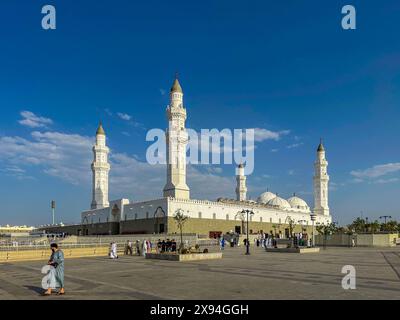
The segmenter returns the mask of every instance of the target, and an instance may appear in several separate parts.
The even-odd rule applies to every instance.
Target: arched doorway
[[[240,227],[239,225],[235,226],[235,233],[242,234],[246,234],[246,221],[245,216],[242,212],[238,212],[235,216],[235,220],[240,220]]]
[[[78,230],[78,236],[87,236],[89,232],[88,233],[88,229],[89,221],[87,216],[85,216],[82,221],[82,230]]]
[[[158,207],[155,212],[154,215],[154,233],[159,234],[167,233],[166,232],[166,216],[165,211],[161,208],[163,207]]]

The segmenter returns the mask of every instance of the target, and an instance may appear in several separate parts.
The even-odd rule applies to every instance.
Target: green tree
[[[293,247],[293,232],[296,225],[295,219],[294,221],[290,216],[288,216],[285,221],[288,225],[289,229],[289,236],[291,240],[290,243],[290,247]]]
[[[372,221],[371,223],[367,225],[367,230],[371,232],[371,233],[375,233],[381,230],[381,225],[376,219],[373,223]]]
[[[327,235],[335,234],[339,232],[340,228],[337,227],[335,223],[329,223],[331,224],[323,225],[325,224],[316,226],[316,230],[318,231],[318,233],[328,236]]]
[[[183,247],[184,249],[183,238],[183,227],[189,218],[189,217],[184,215],[182,209],[178,209],[175,213],[173,217],[173,218],[175,221],[179,230],[180,230],[180,234],[181,242],[179,248],[179,253],[182,253]]]
[[[397,221],[393,220],[390,220],[392,221],[388,221],[385,225],[385,223],[382,223],[381,227],[381,231],[394,232],[398,232],[400,227],[400,225]]]
[[[328,235],[334,234],[338,233],[339,229],[334,222],[329,224],[325,225],[318,225],[316,228],[316,229],[318,233],[323,235],[324,237],[324,247],[325,249],[326,245]]]
[[[352,232],[358,233],[365,232],[366,230],[366,223],[364,219],[357,217],[349,226],[348,224],[348,229]]]

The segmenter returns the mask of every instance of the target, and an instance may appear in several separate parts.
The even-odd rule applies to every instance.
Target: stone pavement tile
[[[329,248],[318,254],[307,254],[267,253],[260,248],[251,247],[251,256],[244,256],[244,248],[227,248],[224,252],[224,257],[220,260],[185,262],[146,260],[141,257],[122,257],[116,261],[101,257],[66,260],[66,279],[67,295],[63,297],[49,297],[49,299],[164,299],[223,299],[231,300],[254,299],[400,299],[400,248],[377,249],[361,248]],[[40,272],[43,262],[26,262],[0,265],[0,299],[43,299],[38,293],[42,276]],[[341,271],[344,265],[354,265],[357,273],[357,290],[346,291],[341,286],[343,275]]]

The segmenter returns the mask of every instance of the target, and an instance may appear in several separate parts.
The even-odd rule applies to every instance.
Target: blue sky
[[[362,212],[371,219],[387,213],[400,220],[397,198],[400,190],[399,108],[400,96],[400,44],[398,40],[400,5],[399,1],[350,1],[357,10],[357,30],[345,31],[341,28],[341,9],[348,1],[200,1],[47,1],[57,8],[57,30],[45,31],[41,27],[43,1],[3,0],[0,5],[1,68],[0,85],[0,224],[47,224],[51,217],[49,206],[52,199],[58,201],[57,218],[65,222],[79,221],[79,213],[90,206],[90,177],[91,145],[99,119],[103,121],[112,153],[111,198],[125,197],[138,200],[160,197],[165,180],[164,168],[150,168],[145,162],[146,134],[149,129],[166,127],[165,108],[168,103],[168,91],[177,70],[184,90],[188,117],[187,126],[198,130],[202,128],[260,128],[274,132],[291,131],[274,139],[266,139],[256,144],[255,171],[248,179],[250,197],[255,198],[267,188],[287,198],[295,191],[313,206],[312,187],[313,163],[320,136],[324,138],[331,177],[330,207],[336,221],[347,223]],[[214,167],[198,166],[189,169],[188,183],[192,190],[192,197],[214,199],[221,196],[234,197],[234,166],[222,165]]]

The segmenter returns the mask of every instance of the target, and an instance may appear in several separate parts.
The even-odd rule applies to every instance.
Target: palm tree
[[[400,224],[397,223],[397,221],[391,220],[392,221],[388,221],[385,225],[385,223],[382,224],[382,231],[391,232],[395,232],[399,230]]]
[[[183,226],[187,221],[189,218],[189,217],[184,215],[182,209],[178,209],[175,213],[173,217],[176,223],[179,230],[180,230],[180,234],[181,242],[179,248],[179,253],[182,253],[183,245]]]

